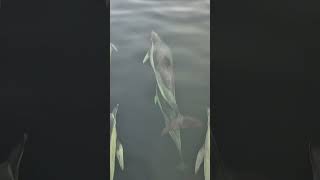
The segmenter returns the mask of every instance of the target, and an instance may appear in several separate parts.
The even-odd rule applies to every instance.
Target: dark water
[[[37,0],[24,1],[20,0],[4,1],[0,14],[0,57],[1,61],[0,72],[0,162],[4,161],[10,151],[22,137],[24,132],[28,133],[29,137],[25,147],[25,151],[22,161],[19,180],[62,180],[75,179],[79,180],[92,179],[106,179],[108,172],[106,167],[107,151],[108,146],[106,136],[108,129],[105,115],[108,105],[105,99],[110,87],[106,85],[106,68],[108,56],[107,46],[109,41],[107,37],[109,16],[104,1],[80,0],[73,0],[69,1],[59,0],[55,1]]]
[[[112,0],[110,8],[110,40],[120,50],[112,54],[110,91],[111,97],[111,108],[118,103],[119,107],[117,122],[119,137],[123,143],[125,154],[125,168],[123,172],[116,171],[115,180],[132,180],[136,179],[143,180],[180,180],[183,176],[176,168],[179,158],[176,148],[169,136],[161,136],[161,131],[164,126],[164,119],[158,108],[153,102],[156,86],[153,71],[148,64],[141,63],[150,45],[149,37],[152,30],[156,31],[172,50],[176,76],[176,90],[177,102],[182,113],[194,116],[206,123],[206,108],[209,107],[210,97],[210,10],[208,2],[200,0],[196,1],[182,1],[176,0],[170,1],[148,0]],[[189,168],[186,172],[187,176],[183,178],[203,179],[202,169],[197,177],[193,177],[195,159],[198,151],[204,140],[204,129],[190,129],[182,132],[182,150]]]
[[[239,1],[232,1],[228,0],[217,2],[215,12],[216,19],[214,40],[216,51],[213,70],[213,101],[216,106],[216,137],[225,161],[226,166],[241,174],[238,179],[305,180],[313,179],[308,156],[307,142],[311,140],[315,143],[319,143],[319,123],[318,112],[312,102],[319,102],[318,86],[311,86],[310,82],[305,81],[307,77],[305,71],[308,64],[307,57],[314,51],[309,49],[312,45],[306,42],[306,36],[313,37],[313,33],[309,34],[313,26],[308,24],[308,20],[320,17],[313,13],[307,13],[314,11],[306,4],[302,5],[299,1],[282,2],[276,1],[257,1],[253,0]],[[245,174],[256,174],[250,177],[245,178]]]

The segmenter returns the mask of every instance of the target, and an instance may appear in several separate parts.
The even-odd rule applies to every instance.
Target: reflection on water
[[[203,173],[194,174],[194,166],[197,154],[204,142],[206,128],[196,129],[187,129],[182,131],[181,135],[183,155],[187,165],[187,171],[181,173],[176,167],[180,160],[174,143],[168,135],[161,137],[161,132],[165,125],[163,117],[159,109],[154,103],[154,99],[156,83],[153,70],[147,65],[141,63],[150,46],[150,31],[155,30],[171,49],[174,63],[176,95],[176,99],[181,113],[191,115],[200,119],[206,124],[207,120],[207,107],[209,107],[210,85],[210,29],[210,10],[208,2],[203,0],[110,0],[110,15],[111,41],[119,50],[112,53],[111,72],[111,102],[110,107],[120,104],[117,116],[117,134],[123,145],[125,167],[123,172],[116,164],[115,180],[164,180],[189,180],[204,179]]]

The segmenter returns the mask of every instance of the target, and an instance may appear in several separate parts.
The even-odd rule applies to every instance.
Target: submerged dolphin
[[[183,159],[181,147],[181,140],[180,129],[183,128],[199,127],[202,125],[201,121],[191,117],[182,115],[176,102],[175,91],[175,80],[172,55],[169,47],[164,43],[156,32],[152,31],[151,34],[151,46],[144,58],[143,63],[150,61],[151,66],[154,72],[156,81],[157,82],[156,89],[156,93],[154,99],[154,103],[158,105],[164,117],[165,122],[165,126],[161,134],[164,135],[169,133],[177,148],[182,162],[179,166],[180,169],[185,169],[185,165]]]
[[[117,105],[110,114],[110,155],[110,180],[113,180],[114,176],[115,168],[115,162],[116,157],[117,157],[121,170],[125,169],[124,168],[123,148],[122,144],[120,142],[117,137],[116,120],[116,116],[118,109],[119,105],[117,103]]]
[[[24,146],[26,142],[27,138],[27,134],[24,134],[24,137],[22,142],[11,152],[9,157],[7,161],[1,163],[0,166],[0,179],[3,180],[18,180],[19,174],[19,170],[20,164],[23,154],[24,150]]]
[[[209,107],[207,111],[208,119],[207,130],[206,135],[205,142],[204,144],[199,151],[197,157],[195,167],[195,173],[197,173],[199,169],[201,164],[204,163],[204,172],[205,180],[210,180],[210,138],[211,134],[210,129],[210,111]]]
[[[163,129],[162,134],[165,134],[172,130],[176,130],[182,128],[198,127],[201,126],[201,121],[191,117],[187,116],[183,116],[180,112],[178,106],[176,102],[175,91],[175,81],[174,66],[173,62],[172,55],[170,48],[164,43],[156,32],[152,31],[151,34],[151,47],[144,58],[143,63],[145,63],[149,60],[154,72],[157,84],[156,90],[156,94],[154,100],[160,107],[164,111],[163,113],[168,117],[168,121],[165,128]],[[164,105],[168,106],[165,111]],[[158,92],[159,89],[160,95]]]
[[[311,146],[311,144],[309,144],[309,150],[310,160],[312,168],[313,176],[313,180],[320,180],[320,149],[319,147],[317,148]]]

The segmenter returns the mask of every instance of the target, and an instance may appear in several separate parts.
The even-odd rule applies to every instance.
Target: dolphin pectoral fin
[[[193,117],[187,116],[183,116],[183,120],[180,126],[180,128],[195,128],[202,127],[203,125],[202,121],[200,121],[200,120]]]
[[[143,60],[143,64],[145,64],[150,58],[150,54],[149,56],[150,52],[149,49]]]
[[[204,146],[202,146],[197,155],[197,157],[195,167],[195,173],[196,175],[198,171],[200,167],[200,166],[203,162],[204,160],[205,150]]]

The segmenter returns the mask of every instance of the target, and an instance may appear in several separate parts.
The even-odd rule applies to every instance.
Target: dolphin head
[[[156,32],[152,30],[151,35],[151,42],[155,43],[161,41],[161,40],[159,36]]]

